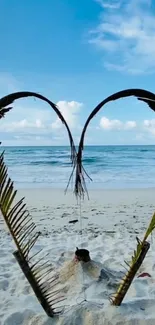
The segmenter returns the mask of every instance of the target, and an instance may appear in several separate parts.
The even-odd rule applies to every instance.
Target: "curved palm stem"
[[[35,97],[44,101],[48,103],[53,109],[56,113],[57,115],[65,126],[67,130],[70,142],[71,152],[71,160],[74,165],[76,161],[76,150],[72,136],[71,132],[67,123],[63,116],[56,105],[57,104],[55,104],[47,98],[38,93],[27,91],[20,91],[22,92],[18,92],[12,93],[0,99],[0,118],[8,111],[13,107],[8,107],[10,108],[6,107],[11,104],[16,100],[21,98],[30,97]]]
[[[79,144],[79,147],[77,155],[76,171],[75,182],[75,194],[80,196],[84,195],[85,189],[85,183],[83,174],[82,159],[82,153],[84,145],[84,139],[87,128],[89,124],[92,119],[100,110],[104,105],[111,101],[113,101],[122,98],[133,96],[137,97],[137,99],[147,103],[152,110],[155,111],[155,94],[149,91],[141,89],[126,89],[113,94],[105,99],[96,106],[89,116],[83,128]]]

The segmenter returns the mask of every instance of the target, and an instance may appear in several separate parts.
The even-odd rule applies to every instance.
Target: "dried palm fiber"
[[[34,246],[41,232],[36,232],[36,226],[31,217],[27,209],[23,198],[14,204],[16,198],[17,190],[14,190],[14,184],[8,176],[8,171],[4,161],[4,151],[0,156],[0,207],[1,213],[5,221],[17,247],[17,251],[14,252],[14,255],[40,303],[48,316],[52,317],[61,311],[60,303],[65,299],[61,294],[60,290],[56,290],[59,283],[58,275],[53,274],[53,268],[49,262],[50,261],[45,261],[45,256],[41,255],[42,251],[34,252]],[[25,97],[34,96],[47,102],[54,110],[58,116],[65,125],[67,129],[71,148],[71,161],[74,166],[76,159],[76,150],[70,130],[65,120],[56,105],[43,96],[39,94],[31,92],[19,92],[11,94],[0,99],[0,118],[2,118],[6,112],[10,110],[13,107],[6,107],[11,104],[12,104],[14,100]]]
[[[89,116],[84,126],[82,131],[78,149],[76,166],[74,166],[75,174],[75,184],[74,191],[76,196],[78,196],[83,197],[85,192],[87,193],[87,190],[85,180],[85,175],[89,177],[90,178],[86,172],[82,164],[82,154],[84,147],[84,139],[87,128],[89,124],[92,119],[100,110],[104,105],[111,101],[114,101],[118,99],[133,96],[137,97],[137,99],[146,103],[147,103],[152,110],[155,111],[155,94],[146,90],[140,89],[126,89],[128,90],[123,90],[119,92],[113,94],[105,99],[96,106]]]

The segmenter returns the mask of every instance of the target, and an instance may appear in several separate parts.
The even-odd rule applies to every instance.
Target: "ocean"
[[[155,146],[145,146],[85,146],[83,157],[83,164],[86,171],[92,179],[92,183],[86,178],[88,188],[97,189],[146,188],[155,187]],[[45,188],[49,187],[56,188],[65,188],[72,170],[70,159],[70,148],[67,146],[52,146],[50,147],[1,147],[1,151],[5,150],[5,161],[8,167],[8,171],[9,175],[15,184],[16,188],[32,188],[36,187],[41,188]]]

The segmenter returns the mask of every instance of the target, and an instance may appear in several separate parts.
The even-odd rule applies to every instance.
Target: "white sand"
[[[96,269],[83,269],[81,264],[73,265],[72,260],[76,246],[89,249],[91,257],[96,263],[102,263],[101,267],[110,268],[113,274],[123,271],[124,260],[130,260],[133,250],[136,246],[136,239],[137,235],[141,240],[155,208],[154,203],[155,189],[135,190],[90,191],[90,200],[85,199],[81,206],[82,225],[83,233],[79,233],[81,229],[80,216],[80,207],[76,202],[74,195],[69,192],[65,195],[63,191],[46,189],[20,190],[18,194],[20,199],[24,194],[30,211],[34,220],[42,234],[36,245],[37,249],[42,248],[49,253],[49,257],[53,266],[61,271],[61,281],[66,291],[65,312],[60,317],[48,318],[33,293],[32,289],[22,273],[12,254],[16,248],[1,216],[0,221],[0,325],[43,325],[56,324],[77,325],[88,324],[121,325],[125,324],[141,325],[145,324],[150,325],[155,324],[155,264],[154,259],[155,243],[152,235],[151,247],[142,266],[141,271],[149,272],[152,276],[151,278],[135,278],[135,279],[121,306],[117,308],[109,304],[108,296],[116,290],[112,287],[108,286],[106,280],[101,283],[97,282],[100,266]],[[74,219],[80,220],[75,224],[68,223]],[[85,297],[87,301],[83,303]]]

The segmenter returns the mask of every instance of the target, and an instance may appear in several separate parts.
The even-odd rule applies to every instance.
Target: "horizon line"
[[[91,144],[87,145],[89,144],[83,146],[88,147],[95,147],[116,146],[155,146],[155,144],[95,144],[89,145]],[[70,147],[70,145],[5,145],[1,144],[1,148],[4,147]],[[75,145],[75,147],[78,147],[78,145]]]

